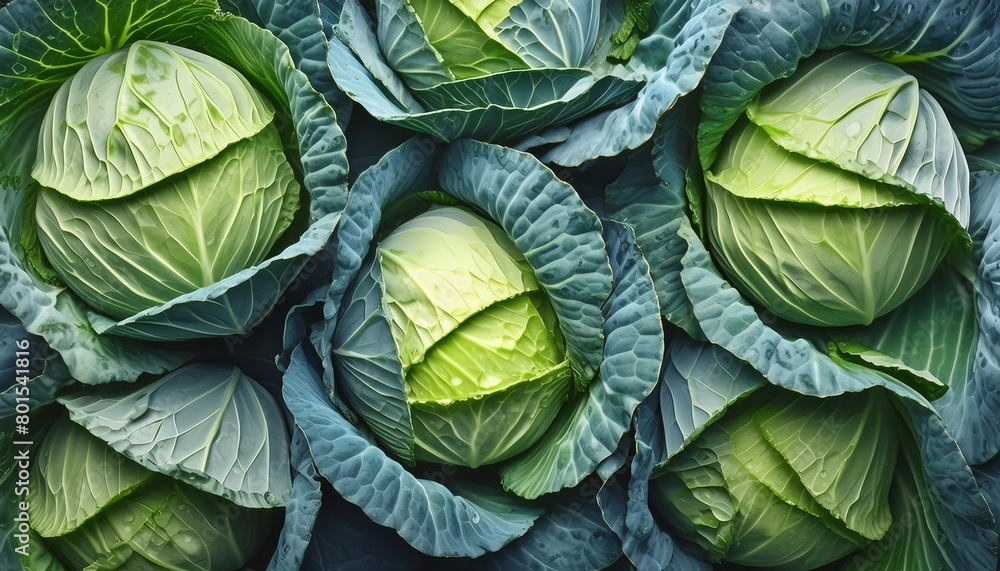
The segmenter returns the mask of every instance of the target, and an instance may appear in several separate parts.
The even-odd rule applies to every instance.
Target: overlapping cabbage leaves
[[[579,484],[615,451],[641,395],[650,390],[662,356],[663,340],[654,293],[641,257],[634,248],[628,229],[609,221],[604,227],[569,186],[529,155],[482,143],[461,141],[442,151],[428,139],[417,138],[395,150],[357,179],[337,236],[337,264],[322,320],[310,329],[305,306],[290,317],[290,327],[311,335],[312,342],[295,346],[284,382],[284,397],[314,456],[318,473],[346,500],[360,507],[374,522],[392,527],[411,547],[433,556],[476,556],[497,550],[526,533],[545,511],[545,501],[530,501]],[[378,227],[400,213],[383,214],[387,206],[417,195],[434,187],[488,215],[504,229],[529,261],[556,311],[581,390],[564,405],[552,428],[531,449],[493,468],[459,469],[453,466],[417,463],[411,470],[377,446],[373,433],[359,421],[340,392],[331,353],[331,340],[343,294],[359,269]],[[404,411],[401,379],[380,358],[368,361],[372,374],[384,380],[383,390],[360,395],[368,404],[381,406],[384,411]],[[615,541],[602,542],[601,553],[616,552]],[[593,557],[593,551],[578,550],[579,555]],[[373,352],[386,340],[373,340]]]
[[[46,547],[59,554],[61,560],[73,568],[83,568],[91,565],[180,567],[204,570],[239,567],[252,555],[269,531],[275,511],[242,508],[216,495],[199,490],[180,480],[157,474],[127,459],[82,427],[61,415],[46,428],[36,449],[36,460],[32,466],[32,487],[27,497],[33,530],[46,539]]]
[[[4,380],[14,383],[3,388],[0,417],[9,427],[14,425],[14,415],[25,412],[17,403],[27,404],[29,423],[27,436],[6,439],[3,448],[9,458],[25,449],[24,440],[33,443],[29,454],[32,470],[41,467],[40,462],[58,459],[71,468],[46,485],[32,478],[28,498],[14,496],[17,463],[8,463],[0,478],[5,484],[0,507],[13,522],[19,501],[28,500],[34,507],[28,559],[20,559],[27,568],[56,568],[45,537],[61,535],[92,517],[103,500],[95,499],[102,489],[99,472],[90,472],[91,479],[80,479],[78,470],[101,470],[86,446],[73,446],[65,437],[50,437],[49,427],[69,409],[72,417],[92,431],[86,439],[98,442],[117,457],[134,459],[137,470],[147,474],[156,473],[157,489],[169,488],[174,480],[191,494],[206,496],[200,501],[219,504],[205,512],[210,519],[239,506],[258,510],[287,505],[291,492],[288,445],[281,408],[263,386],[231,365],[202,363],[188,365],[150,382],[85,387],[75,383],[61,359],[40,337],[29,334],[14,316],[1,311],[4,347],[14,356],[18,350],[30,357],[26,383],[19,383],[15,367],[5,371]],[[12,549],[21,544],[13,534],[19,533],[17,526],[5,527],[0,546],[0,554],[11,562],[19,558]],[[272,510],[264,519],[270,520],[279,515]],[[267,378],[263,371],[256,371],[257,378]],[[271,525],[258,518],[261,528]],[[240,359],[238,348],[231,360]],[[149,433],[159,436],[150,442]],[[79,425],[76,432],[87,432]],[[246,533],[258,533],[247,527]],[[64,406],[54,404],[57,398]]]
[[[934,397],[932,385],[948,385],[945,395],[933,401],[970,461],[977,464],[993,456],[1000,445],[1000,431],[996,422],[1000,407],[996,389],[998,348],[992,338],[997,318],[995,288],[991,285],[992,177],[973,171],[969,231],[973,244],[971,255],[949,257],[914,298],[867,328],[814,330],[790,325],[765,313],[748,322],[728,308],[742,302],[736,291],[715,276],[716,267],[694,228],[698,226],[701,166],[711,164],[723,135],[741,114],[757,92],[778,77],[789,76],[799,60],[819,49],[851,49],[873,54],[903,66],[939,101],[967,153],[1000,133],[1000,125],[990,107],[988,93],[997,94],[998,58],[989,56],[1000,50],[985,3],[961,3],[940,9],[937,2],[922,6],[906,3],[882,3],[877,10],[865,3],[843,2],[825,12],[818,7],[769,2],[739,11],[708,71],[700,101],[686,101],[666,119],[653,151],[656,174],[635,167],[631,176],[646,187],[613,198],[619,216],[638,227],[638,240],[650,260],[665,316],[691,334],[730,349],[736,340],[748,344],[766,333],[811,340],[809,347],[818,354],[827,354],[829,342],[849,359],[871,362],[878,354],[889,356],[876,367],[921,385],[917,378],[932,379],[921,388]],[[710,299],[723,300],[712,313],[701,313]],[[690,118],[700,103],[703,117],[700,123]],[[817,385],[837,382],[816,377]],[[676,190],[687,187],[687,197]]]
[[[709,563],[692,555],[691,547],[675,538],[677,533],[653,516],[650,480],[740,401],[753,402],[751,395],[760,390],[776,390],[834,401],[847,395],[860,401],[872,391],[884,391],[900,413],[893,425],[900,434],[898,462],[890,458],[891,472],[871,472],[864,488],[857,488],[858,477],[844,477],[841,483],[854,490],[841,495],[841,517],[852,518],[851,509],[861,510],[877,501],[868,486],[889,488],[884,523],[879,536],[831,565],[833,569],[891,569],[908,568],[994,569],[997,561],[993,515],[969,465],[939,417],[918,393],[888,376],[858,367],[843,368],[831,361],[818,358],[802,362],[796,380],[778,390],[762,374],[724,349],[679,334],[671,344],[669,359],[656,392],[640,406],[636,418],[636,450],[628,486],[604,488],[600,499],[605,512],[615,518],[610,522],[622,538],[625,553],[639,569],[660,569],[666,560],[676,569],[712,569]],[[802,483],[826,494],[838,494],[834,466],[844,469],[840,461],[854,452],[861,457],[878,445],[870,433],[854,449],[837,440],[852,437],[847,429],[832,435],[813,423],[812,428],[775,435],[784,442],[811,452],[796,460]],[[808,349],[788,343],[773,349],[788,362],[807,356]],[[842,379],[841,387],[824,387],[809,383],[805,370]],[[831,463],[802,461],[825,449],[838,459]],[[761,518],[763,526],[782,524],[783,519],[769,523],[767,511],[740,515]],[[721,531],[726,524],[724,504],[717,503]],[[863,517],[854,521],[874,530],[876,520]],[[775,477],[766,464],[760,464],[765,480]],[[701,480],[705,498],[713,492],[706,478]],[[872,417],[868,423],[885,422],[885,418]],[[809,423],[815,420],[804,417],[791,421]],[[868,470],[863,461],[853,469]],[[774,505],[787,507],[782,500]]]
[[[654,1],[646,10],[642,2],[574,0],[477,3],[432,3],[391,0],[372,4],[351,0],[323,0],[320,13],[329,29],[329,68],[340,89],[379,120],[450,140],[468,137],[491,141],[517,141],[521,149],[554,142],[562,143],[548,153],[545,160],[574,166],[594,157],[612,155],[641,144],[652,135],[657,119],[678,97],[694,89],[739,1],[711,2]],[[641,37],[624,65],[607,60],[616,45],[612,37],[630,44]]]
[[[34,333],[42,336],[63,358],[75,378],[88,383],[133,379],[143,372],[166,372],[193,355],[182,346],[132,342],[124,337],[163,341],[243,333],[265,317],[309,259],[326,245],[344,205],[347,167],[343,139],[332,110],[295,67],[286,47],[273,36],[242,18],[220,12],[216,2],[136,2],[62,3],[57,6],[27,0],[10,5],[0,12],[0,54],[9,73],[1,78],[0,148],[3,152],[0,269],[5,286],[0,301]],[[116,322],[92,310],[48,272],[37,242],[29,207],[39,190],[28,174],[34,161],[38,127],[50,97],[61,84],[92,57],[140,39],[162,41],[204,52],[236,68],[270,99],[277,109],[285,154],[304,187],[306,199],[289,236],[264,261],[217,282]]]
[[[32,533],[27,557],[20,560],[28,568],[45,568],[49,549],[58,551],[66,561],[147,559],[194,567],[231,559],[242,561],[260,549],[281,513],[270,508],[286,506],[291,495],[289,443],[280,406],[262,386],[232,365],[199,363],[184,366],[151,382],[71,388],[68,376],[61,383],[60,406],[43,406],[51,400],[45,375],[32,380],[31,437],[32,477],[25,500],[31,507]],[[231,552],[218,552],[197,539],[234,533]],[[16,561],[14,531],[3,541],[3,554]],[[7,487],[4,497],[4,511],[16,505]]]
[[[651,148],[631,157],[631,167],[609,196],[614,216],[637,227],[637,241],[649,260],[665,316],[693,337],[717,345],[764,376],[766,381],[804,394],[829,395],[887,384],[915,387],[906,401],[918,442],[931,442],[947,431],[959,445],[945,454],[946,438],[937,453],[955,463],[953,474],[967,474],[967,466],[993,458],[1000,443],[1000,400],[996,388],[998,347],[994,339],[997,320],[993,251],[996,177],[979,169],[990,160],[988,151],[982,159],[971,158],[969,234],[973,243],[971,255],[950,257],[912,299],[867,327],[815,328],[792,325],[754,306],[724,279],[698,231],[702,167],[713,164],[720,141],[762,87],[793,72],[799,61],[819,50],[859,50],[901,66],[938,100],[967,153],[999,135],[1000,125],[988,102],[998,94],[1000,44],[993,34],[992,3],[841,2],[828,5],[773,1],[749,5],[736,14],[702,82],[701,98],[684,100],[661,121],[662,129]],[[924,443],[922,457],[912,460],[929,478],[927,502],[948,538],[947,547],[927,549],[931,561],[940,556],[961,568],[992,568],[995,564],[996,537],[980,491],[972,484],[947,492],[936,488],[941,459],[930,456]],[[671,538],[662,536],[632,550],[632,557],[647,558],[671,549]],[[962,518],[950,517],[948,503],[968,510]]]
[[[40,337],[28,333],[21,322],[5,309],[0,308],[0,351],[12,357],[5,362],[0,370],[0,425],[14,429],[15,417],[19,414],[18,403],[23,404],[19,412],[29,411],[28,438],[43,427],[50,415],[43,408],[54,401],[59,391],[73,382],[65,363]],[[15,534],[21,533],[15,518],[19,517],[19,501],[24,498],[15,495],[20,467],[18,461],[4,462],[0,475],[0,517],[13,524],[0,528],[0,558],[6,561],[16,561],[18,556],[14,549],[24,544]],[[55,558],[45,549],[42,539],[34,532],[30,532],[27,540],[33,548],[32,562],[41,569]],[[0,454],[12,459],[23,451],[24,445],[14,443],[26,441],[6,432],[0,447]],[[17,359],[26,359],[29,365],[23,368]]]

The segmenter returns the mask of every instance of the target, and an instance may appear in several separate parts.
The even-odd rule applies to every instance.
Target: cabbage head
[[[526,450],[548,429],[570,392],[572,373],[554,310],[528,262],[507,235],[494,224],[461,207],[440,207],[427,211],[395,228],[373,248],[347,298],[334,340],[334,350],[346,394],[354,407],[398,456],[472,467],[499,462]],[[364,400],[366,379],[351,374],[353,356],[359,354],[357,343],[370,343],[370,334],[357,337],[358,323],[385,317],[385,334],[395,342],[403,373],[412,433],[398,435],[389,418]],[[412,450],[401,443],[412,442]]]
[[[217,282],[264,260],[298,211],[300,187],[284,154],[272,105],[238,71],[213,58],[185,48],[142,40],[92,59],[56,91],[43,118],[33,176],[41,186],[35,211],[38,235],[47,259],[63,281],[95,310],[120,320]]]
[[[940,105],[919,86],[916,79],[891,63],[855,51],[807,59],[791,77],[769,84],[747,107],[746,114],[724,137],[716,159],[705,175],[705,230],[720,267],[742,292],[778,316],[794,322],[823,326],[866,325],[904,303],[928,281],[952,247],[969,248],[969,169],[960,144]]]
[[[323,20],[329,23],[329,70],[340,89],[378,120],[452,141],[464,137],[497,142],[517,141],[520,148],[565,142],[545,160],[573,166],[596,156],[610,156],[643,143],[652,135],[657,119],[680,95],[694,89],[739,2],[649,0],[452,0],[437,2],[422,0],[380,0],[369,5],[357,0],[324,0],[320,3]]]
[[[716,566],[797,570],[992,569],[996,567],[994,520],[981,486],[940,416],[921,395],[891,377],[848,362],[832,366],[817,357],[794,378],[786,378],[776,366],[765,375],[721,347],[678,333],[670,343],[659,386],[635,413],[635,454],[620,463],[629,475],[627,486],[607,485],[598,498],[611,526],[621,536],[626,556],[640,571],[673,568],[708,571]],[[779,358],[788,361],[806,358],[802,343],[785,342],[774,349]],[[840,384],[814,382],[821,377],[836,377]]]
[[[47,428],[35,452],[32,467],[32,485],[27,499],[33,529],[69,569],[154,569],[171,568],[198,571],[229,571],[241,568],[267,536],[274,523],[272,510],[244,508],[223,498],[197,489],[181,481],[153,472],[126,458],[63,414]]]
[[[899,427],[903,422],[881,390],[822,399],[776,390],[760,390],[734,406],[668,462],[650,482],[650,502],[679,536],[695,545],[707,560],[778,569],[815,569],[862,548],[886,535],[893,521],[889,497],[894,468],[898,463]]]
[[[180,341],[246,334],[287,297],[306,266],[328,244],[346,200],[347,164],[345,141],[332,108],[297,68],[288,48],[272,33],[222,8],[216,0],[169,1],[133,0],[45,2],[21,0],[0,9],[0,67],[15,71],[0,78],[0,283],[0,303],[60,355],[74,379],[90,384],[133,380],[143,373],[162,374],[190,359],[194,352]],[[310,268],[303,279],[319,279],[330,270],[320,264]]]
[[[312,453],[317,474],[377,524],[393,528],[414,550],[435,557],[486,557],[503,566],[508,545],[517,540],[510,557],[540,557],[548,561],[613,561],[618,547],[599,515],[588,507],[569,518],[594,533],[594,543],[565,538],[564,509],[623,441],[634,409],[655,384],[663,356],[664,332],[647,268],[628,227],[601,219],[572,188],[530,154],[467,139],[442,147],[420,136],[398,147],[357,177],[336,236],[336,263],[331,284],[311,296],[322,304],[322,320],[308,303],[293,309],[285,339],[296,339],[283,383],[284,398]]]

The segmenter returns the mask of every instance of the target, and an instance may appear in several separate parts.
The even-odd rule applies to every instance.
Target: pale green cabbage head
[[[672,529],[712,562],[726,561],[756,567],[796,570],[815,569],[855,551],[885,536],[893,522],[889,499],[893,470],[899,459],[900,433],[896,427],[901,421],[887,396],[876,389],[824,399],[797,395],[779,388],[757,392],[725,412],[721,419],[707,427],[693,442],[671,459],[650,482],[650,502]]]
[[[373,334],[391,336],[402,373],[409,425],[388,417],[391,413],[366,398],[365,378],[344,372],[340,380],[353,406],[388,448],[401,457],[474,467],[499,462],[526,450],[545,433],[571,391],[572,373],[554,309],[522,253],[499,227],[462,207],[436,207],[405,222],[380,240],[369,256],[351,290],[335,338],[335,355],[351,354]],[[381,321],[383,314],[388,331],[358,327],[358,321]]]
[[[70,569],[185,569],[193,571],[226,571],[240,568],[260,546],[273,524],[274,510],[246,508],[167,476],[151,471],[128,459],[66,416],[62,416],[48,428],[33,457],[30,490],[27,497],[32,528]]]
[[[792,77],[767,86],[751,103],[745,116],[727,133],[714,164],[706,171],[705,229],[721,269],[742,292],[781,318],[801,323],[828,326],[867,324],[902,304],[924,285],[954,245],[968,246],[968,167],[956,136],[938,104],[901,68],[855,51],[808,59]]]
[[[43,120],[32,177],[42,185],[35,210],[39,240],[48,261],[60,279],[91,306],[114,319],[122,319],[228,277],[265,259],[298,211],[300,186],[284,153],[284,143],[275,126],[273,106],[236,70],[213,58],[188,49],[152,41],[137,41],[130,46],[95,57],[58,89]]]

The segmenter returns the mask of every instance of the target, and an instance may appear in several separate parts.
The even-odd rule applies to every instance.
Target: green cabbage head
[[[145,39],[93,58],[57,90],[43,119],[32,176],[41,186],[35,210],[39,243],[59,278],[95,309],[118,320],[217,282],[264,260],[293,219],[299,207],[300,186],[284,154],[284,144],[274,124],[274,107],[237,70],[215,59],[189,49]]]
[[[925,284],[954,245],[969,247],[969,172],[964,153],[941,107],[901,68],[855,51],[811,57],[789,78],[769,84],[749,105],[744,116],[727,132],[715,161],[705,173],[704,226],[719,265],[730,280],[745,294],[778,316],[795,322],[825,326],[868,324],[903,303]]]
[[[641,34],[647,31],[653,7],[650,3],[583,0],[560,0],[542,3],[518,0],[451,0],[447,1],[403,0],[378,3],[379,18],[378,39],[388,63],[411,88],[423,88],[450,81],[476,78],[509,71],[550,68],[566,70],[598,65],[605,60],[627,61],[638,44]],[[609,32],[611,23],[619,23],[614,33]]]
[[[346,297],[334,336],[339,382],[354,410],[362,416],[387,448],[404,460],[434,461],[473,467],[499,462],[526,450],[544,434],[570,393],[573,377],[554,309],[525,258],[502,228],[462,207],[438,205],[396,227],[373,248]],[[369,353],[358,349],[376,339],[390,339],[387,364],[402,373],[406,411],[400,411],[371,400],[380,392],[375,377],[362,370],[371,362],[353,357]]]
[[[31,485],[28,497],[31,528],[45,539],[45,545],[57,554],[68,569],[182,569],[194,571],[228,571],[241,568],[267,537],[273,523],[273,510],[243,508],[221,497],[194,488],[178,480],[151,471],[128,459],[64,415],[47,429],[33,456]]]
[[[893,522],[890,506],[890,485],[899,456],[900,434],[897,427],[902,422],[888,397],[878,389],[826,398],[807,397],[779,389],[762,389],[729,409],[666,464],[650,482],[650,503],[678,534],[713,562],[727,561],[748,566],[795,570],[814,569],[845,556],[884,536]]]

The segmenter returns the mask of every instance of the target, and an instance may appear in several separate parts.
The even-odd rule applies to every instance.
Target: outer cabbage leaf
[[[506,514],[497,514],[479,507],[435,481],[416,477],[374,445],[368,437],[339,413],[331,402],[317,368],[316,357],[308,346],[300,345],[294,349],[285,378],[283,396],[297,423],[307,438],[318,472],[348,501],[361,507],[371,521],[393,528],[408,543],[422,552],[439,556],[475,556],[498,549],[526,531],[540,514],[540,510],[521,508]]]
[[[744,363],[716,346],[698,342],[679,334],[672,341],[669,348],[669,357],[664,366],[658,393],[661,413],[664,457],[660,464],[664,463],[694,440],[706,426],[713,424],[733,404],[765,385],[765,379]]]
[[[955,395],[946,395],[936,404],[971,463],[981,463],[996,455],[1000,447],[1000,433],[994,420],[1000,416],[1000,336],[997,325],[1000,320],[1000,269],[997,265],[1000,261],[1000,222],[996,214],[1000,205],[997,201],[1000,188],[1000,171],[981,171],[973,174],[971,183],[972,215],[969,234],[973,237],[973,259],[977,261],[973,289],[979,334],[971,374],[966,385],[956,385]]]
[[[707,427],[700,437],[669,462],[662,475],[651,481],[652,503],[663,514],[671,519],[678,518],[677,534],[701,545],[710,560],[726,559],[750,566],[771,566],[778,569],[812,569],[827,561],[851,552],[863,543],[850,534],[819,505],[790,466],[782,462],[782,457],[761,434],[756,421],[762,413],[743,408],[744,414],[737,414],[724,420],[722,424]],[[813,426],[809,436],[818,434]]]
[[[462,569],[557,571],[563,569],[604,569],[621,556],[620,546],[605,523],[595,501],[596,483],[589,480],[579,487],[559,493],[545,503],[545,512],[527,533],[498,551],[474,558],[432,558],[413,549],[390,529],[372,522],[362,511],[327,488],[323,489],[323,502],[305,561],[308,568],[323,569],[342,569],[350,571],[401,570],[428,568],[457,571]],[[436,471],[435,476],[451,484],[456,478],[446,470]],[[463,486],[460,493],[471,496],[470,486]],[[485,503],[488,499],[480,493],[478,501]]]
[[[1000,171],[1000,141],[992,141],[982,148],[978,149],[974,153],[967,155],[971,171]]]
[[[921,478],[916,477],[921,471],[920,460],[910,446],[903,446],[900,466],[894,472],[889,499],[891,505],[893,524],[886,533],[886,539],[867,550],[863,550],[846,558],[843,562],[842,571],[914,569],[950,569],[959,568],[948,556],[947,551],[940,547],[940,539],[933,511],[930,507],[934,501],[929,488]]]
[[[561,142],[542,156],[544,161],[569,166],[579,165],[592,158],[616,155],[626,150],[635,149],[654,136],[659,119],[683,96],[694,90],[699,84],[714,53],[736,12],[745,2],[741,0],[699,0],[695,2],[672,0],[657,6],[656,13],[657,21],[652,24],[652,32],[640,41],[629,67],[645,79],[645,83],[633,101],[611,110],[601,111],[573,125],[559,135],[540,134],[542,140],[551,137]],[[517,144],[522,147],[531,145],[531,138]]]
[[[239,0],[244,8],[236,13],[254,22],[259,20],[262,25],[280,39],[288,48],[293,60],[308,78],[314,89],[323,95],[334,109],[341,129],[346,131],[351,115],[353,102],[337,88],[327,62],[327,44],[325,30],[326,23],[323,18],[317,0],[296,0],[288,2],[278,2],[274,0]]]
[[[20,556],[13,551],[13,546],[15,527],[5,527],[0,530],[0,553],[9,558],[8,561],[18,561],[18,556],[21,567],[15,569],[24,569],[28,571],[66,571],[66,567],[47,545],[42,537],[35,532],[28,530],[28,543],[32,546],[27,557]]]
[[[639,571],[652,571],[667,568],[683,571],[708,571],[713,568],[709,563],[692,555],[669,533],[661,527],[651,511],[649,481],[657,464],[666,459],[663,423],[668,414],[661,414],[662,393],[667,385],[662,382],[657,384],[650,396],[637,408],[634,419],[636,436],[633,455],[626,468],[630,474],[626,484],[611,481],[603,487],[599,496],[600,505],[612,528],[621,540],[624,554]]]
[[[525,67],[524,62],[483,28],[467,10],[468,2],[439,2],[431,0],[406,0],[403,9],[412,10],[429,44],[437,53],[446,69],[457,79],[477,77],[510,69]]]
[[[894,470],[898,447],[897,419],[890,403],[880,391],[871,392],[839,395],[836,399],[818,402],[801,397],[777,411],[765,407],[758,422],[765,438],[792,468],[817,502],[853,530],[868,539],[879,539],[886,533],[892,520],[886,500],[891,479],[886,472]],[[835,432],[827,427],[842,427]]]
[[[499,551],[476,559],[468,564],[477,569],[500,571],[555,571],[567,569],[606,569],[621,557],[621,544],[605,522],[596,498],[598,483],[591,478],[574,488],[565,490],[550,497],[545,503],[545,512],[527,533]]]
[[[683,195],[669,192],[666,187],[674,186],[685,187],[687,173],[685,166],[693,146],[689,122],[667,120],[652,144],[629,154],[628,165],[619,178],[606,190],[605,199],[609,217],[634,227],[636,234],[636,243],[647,259],[663,316],[693,337],[700,338],[701,334],[678,274],[678,260],[684,254],[685,242],[675,234],[684,218],[677,213],[687,208]],[[693,98],[684,98],[678,104],[678,109],[669,115],[683,117],[693,109]]]
[[[260,508],[286,505],[291,492],[288,439],[281,410],[271,395],[235,367],[198,362],[181,368],[145,385],[89,387],[58,399],[69,410],[71,419],[85,427],[120,453],[151,470],[165,474],[243,506]]]
[[[560,124],[577,118],[596,108],[629,99],[639,87],[636,81],[607,76],[597,79],[588,75],[572,83],[566,80],[577,74],[573,70],[559,69],[520,70],[435,85],[433,90],[420,95],[430,101],[451,101],[452,106],[445,109],[429,109],[411,99],[416,96],[408,92],[405,97],[396,97],[379,88],[372,71],[361,64],[338,37],[330,39],[330,66],[338,66],[335,77],[341,89],[359,103],[363,103],[367,111],[380,121],[433,135],[449,141],[467,137],[491,141],[526,135],[535,131],[540,124]],[[524,106],[503,106],[492,103],[485,107],[462,108],[457,106],[472,93],[494,93],[504,101],[517,102]],[[546,98],[553,93],[556,98]]]
[[[414,11],[404,0],[387,0],[378,4],[376,37],[387,62],[391,62],[394,70],[413,88],[431,87],[439,83],[455,80],[455,75],[445,67],[443,57],[431,44],[426,36]]]
[[[375,26],[367,12],[357,0],[331,0],[320,2],[320,10],[329,29],[329,66],[339,87],[355,101],[369,101],[365,108],[372,115],[378,117],[383,109],[399,108],[412,112],[422,112],[423,108],[410,92],[402,80],[388,65],[377,38],[372,32]],[[423,35],[409,29],[413,33],[402,37],[400,48],[391,47],[407,53],[413,53],[424,63],[431,64],[423,72],[451,79]],[[412,15],[395,0],[387,0],[383,8],[402,21],[393,21],[390,25],[407,28],[413,25]],[[439,68],[432,66],[430,59],[437,59]]]
[[[73,381],[62,359],[39,337],[28,333],[19,320],[0,306],[0,352],[13,357],[0,365],[0,426],[14,428],[18,402],[24,403],[24,386],[29,391],[31,412],[28,435],[8,436],[0,443],[0,454],[7,458],[13,458],[28,447],[27,442],[35,440],[50,418],[46,405],[54,402],[57,394]],[[14,480],[19,469],[17,460],[0,464],[0,518],[6,523],[0,526],[0,561],[18,561],[19,555],[13,550],[25,544],[20,537],[14,537],[22,531],[16,519],[20,514],[19,503],[26,498],[14,496]],[[36,531],[29,529],[27,540],[30,557],[19,559],[25,568],[42,571],[64,571],[61,563],[47,548],[43,539]],[[22,367],[17,358],[28,359],[28,367]],[[38,457],[31,456],[35,462]]]
[[[983,464],[973,467],[974,472],[982,490],[995,515],[998,510],[1000,505],[1000,455]],[[995,531],[1000,532],[1000,519],[995,519]]]
[[[961,429],[963,414],[952,415],[948,409],[983,400],[981,396],[971,396],[966,393],[972,386],[976,347],[980,336],[971,284],[965,276],[947,265],[936,273],[935,278],[902,306],[869,326],[831,329],[829,333],[842,355],[853,354],[871,366],[882,369],[902,380],[912,379],[911,385],[927,397],[936,399],[934,405],[942,414],[959,441],[963,441]],[[875,361],[879,355],[884,356],[881,361]]]
[[[296,428],[293,432],[290,445],[292,476],[292,485],[285,512],[284,520],[275,550],[266,571],[277,571],[302,568],[319,513],[321,509],[322,497],[320,486],[307,441],[301,431]],[[327,567],[317,567],[323,569]]]
[[[352,410],[367,421],[369,429],[398,457],[410,465],[414,462],[413,422],[403,385],[404,372],[382,300],[383,292],[380,286],[381,266],[372,259],[359,270],[363,277],[349,287],[342,299],[342,310],[338,316],[340,326],[334,336],[335,375],[339,380],[336,386],[327,385],[331,394],[336,390],[343,395]]]
[[[928,398],[936,398],[947,392],[949,387],[928,371],[915,369],[902,360],[854,341],[844,341],[840,342],[831,342],[828,346],[830,354],[836,354],[838,358],[881,371],[906,384]]]
[[[592,57],[595,47],[606,27],[603,25],[609,18],[601,18],[601,10],[613,11],[616,7],[605,1],[586,2],[523,0],[517,2],[507,1],[503,18],[490,23],[498,38],[510,49],[516,53],[533,68],[583,68]]]
[[[10,162],[6,184],[21,183],[20,192],[5,192],[2,212],[3,232],[0,236],[0,272],[8,286],[0,295],[0,301],[32,331],[41,334],[63,357],[74,376],[87,383],[132,380],[142,372],[163,373],[191,357],[189,353],[141,345],[109,335],[95,335],[95,331],[158,340],[241,333],[260,321],[273,307],[297,272],[326,244],[344,204],[347,166],[343,140],[332,111],[295,68],[286,48],[273,36],[244,20],[217,12],[214,2],[137,4],[124,11],[110,2],[105,10],[67,4],[60,11],[28,1],[0,13],[0,39],[20,49],[0,52],[17,75],[0,77],[5,117],[10,105],[43,100],[68,76],[91,57],[137,39],[166,41],[212,55],[240,70],[269,95],[294,132],[284,143],[296,157],[310,201],[309,214],[301,214],[300,241],[287,240],[282,250],[269,259],[238,274],[118,323],[92,313],[71,292],[44,283],[30,271],[24,250],[13,241],[20,237],[24,201],[32,195],[24,169],[14,172],[20,163]],[[33,143],[36,124],[20,120],[0,133],[0,145]],[[95,18],[76,18],[74,14],[95,14]]]
[[[501,476],[505,487],[524,497],[533,498],[580,482],[615,450],[622,435],[627,432],[634,410],[655,385],[663,355],[663,332],[649,268],[635,244],[635,239],[630,227],[605,220],[604,233],[616,285],[603,309],[605,340],[599,378],[590,384],[586,397],[565,405],[559,417],[542,439],[523,455],[501,468]]]
[[[58,393],[73,382],[64,362],[40,337],[28,333],[20,321],[0,306],[0,351],[12,357],[0,364],[0,425],[13,427],[18,403],[29,405],[31,409],[39,409],[54,401]],[[4,484],[15,471],[15,462],[9,462],[0,466],[0,484]],[[13,442],[21,438],[8,438],[0,444],[0,453],[12,458]],[[41,422],[36,426],[29,426],[29,432],[42,426]]]

